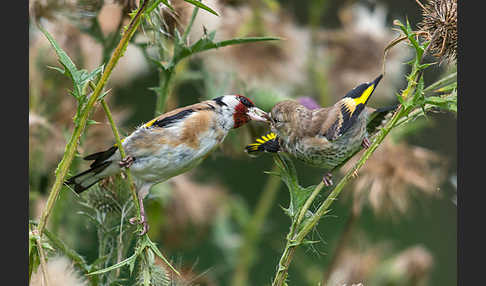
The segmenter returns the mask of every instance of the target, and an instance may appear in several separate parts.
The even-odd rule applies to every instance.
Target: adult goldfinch
[[[121,172],[124,167],[129,168],[136,184],[138,197],[140,205],[140,213],[143,226],[142,234],[147,233],[148,225],[143,206],[143,199],[148,193],[152,186],[189,170],[197,165],[221,144],[230,130],[242,126],[251,120],[265,121],[265,112],[254,106],[251,100],[241,95],[227,95],[170,111],[155,118],[139,127],[127,137],[122,140],[122,144],[127,156],[122,160],[117,145],[113,146],[107,150],[92,154],[83,159],[93,161],[89,169],[66,180],[67,185],[73,186],[76,193],[81,193],[105,177],[114,175]]]
[[[373,82],[361,84],[350,91],[340,100],[332,106],[310,110],[296,101],[289,100],[283,101],[275,105],[267,116],[272,132],[246,147],[246,151],[250,153],[261,151],[272,152],[284,151],[312,166],[323,168],[328,171],[322,180],[328,186],[332,184],[331,172],[360,150],[361,146],[367,148],[370,143],[368,137],[369,129],[376,128],[377,122],[386,114],[395,108],[388,108],[376,110],[365,106],[382,77],[380,74]]]

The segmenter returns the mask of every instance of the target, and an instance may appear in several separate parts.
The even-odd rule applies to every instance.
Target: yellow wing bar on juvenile
[[[279,151],[280,148],[277,137],[275,133],[270,133],[266,135],[264,135],[260,138],[257,138],[255,143],[250,144],[245,147],[246,152],[250,153],[259,152],[270,152],[274,153]]]

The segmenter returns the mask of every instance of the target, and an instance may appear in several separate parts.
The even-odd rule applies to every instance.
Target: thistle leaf
[[[205,10],[217,16],[219,16],[220,15],[211,8],[203,4],[202,2],[194,0],[184,0],[184,1],[189,3],[200,8]]]
[[[300,212],[300,210],[315,188],[317,186],[309,186],[305,188],[299,185],[296,169],[291,160],[285,153],[280,153],[274,156],[274,160],[279,170],[279,175],[285,184],[286,184],[290,194],[290,202],[288,208],[283,208],[286,214],[293,218]]]

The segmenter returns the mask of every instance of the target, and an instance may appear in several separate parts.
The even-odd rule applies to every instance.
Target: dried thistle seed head
[[[429,47],[431,54],[439,59],[441,63],[445,61],[449,62],[449,63],[457,61],[457,0],[429,0],[427,4],[423,5],[417,0],[417,2],[422,8],[423,19],[419,24],[419,34],[425,37],[426,40],[431,42]]]
[[[326,281],[326,285],[348,285],[357,284],[361,282],[365,282],[367,278],[371,276],[378,266],[387,251],[388,246],[387,243],[373,244],[369,243],[366,238],[363,240],[364,233],[360,239],[359,244],[363,244],[367,247],[357,247],[355,242],[345,248],[344,248],[337,261],[335,266]]]
[[[357,177],[354,181],[354,186],[353,199],[357,201],[362,199],[368,202],[373,210],[377,215],[388,213],[392,215],[405,214],[411,204],[412,195],[410,190],[418,191],[422,194],[432,196],[441,194],[437,190],[440,184],[445,178],[447,162],[442,156],[430,150],[421,147],[409,145],[405,143],[395,143],[390,139],[387,138],[380,147],[360,170]],[[348,172],[355,164],[361,156],[356,156],[351,159],[343,166],[342,170]]]
[[[55,286],[67,285],[74,286],[84,286],[88,285],[88,283],[85,278],[84,278],[74,269],[73,264],[69,259],[63,256],[57,256],[55,257],[51,257],[47,262],[46,268],[49,284]],[[30,284],[32,286],[44,285],[42,272],[40,267],[38,267],[37,271],[33,273]]]
[[[429,250],[424,247],[420,245],[415,245],[401,252],[393,259],[392,266],[393,272],[401,277],[410,281],[421,281],[425,282],[430,271],[434,263],[434,259],[432,255]]]

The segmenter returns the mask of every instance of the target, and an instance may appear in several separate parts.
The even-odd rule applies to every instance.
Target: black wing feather
[[[161,119],[154,122],[150,127],[167,127],[172,124],[188,116],[194,112],[196,112],[192,109],[185,109],[173,115],[165,117]]]

